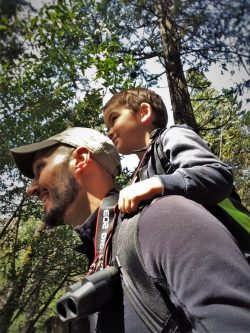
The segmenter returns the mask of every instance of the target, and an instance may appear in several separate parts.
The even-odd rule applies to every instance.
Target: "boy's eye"
[[[113,125],[118,117],[116,116],[112,116],[111,118],[111,122]]]

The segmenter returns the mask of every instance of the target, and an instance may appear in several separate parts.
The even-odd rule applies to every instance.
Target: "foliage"
[[[249,208],[249,184],[249,172],[248,170],[250,157],[248,148],[250,143],[249,128],[249,116],[246,110],[241,110],[241,103],[237,102],[236,98],[231,95],[229,91],[225,90],[220,93],[214,89],[204,75],[196,70],[190,70],[188,75],[189,83],[193,88],[191,92],[191,97],[194,110],[195,116],[199,125],[201,136],[206,140],[209,145],[211,150],[225,162],[232,166],[234,175],[236,188],[245,206]]]
[[[124,171],[116,178],[116,187],[119,191],[120,190],[129,184],[130,180],[132,176],[132,172],[126,167],[122,170]]]
[[[19,219],[8,229],[8,233],[1,238],[1,259],[3,269],[0,274],[2,299],[0,324],[3,333],[8,327],[10,331],[21,331],[22,326],[34,325],[46,311],[47,315],[54,313],[55,310],[49,306],[52,300],[65,283],[65,281],[72,282],[75,276],[83,275],[86,270],[87,261],[75,252],[73,248],[81,241],[75,237],[71,229],[61,228],[57,228],[57,230],[46,230],[43,224],[39,224],[31,219],[27,220]],[[11,306],[14,311],[10,311]]]
[[[105,89],[110,85],[119,89],[131,84],[129,73],[133,60],[129,54],[120,59],[113,58],[111,54],[119,45],[118,38],[106,31],[101,19],[96,13],[96,1],[59,1],[57,5],[45,5],[38,14],[25,20],[19,20],[18,15],[2,17],[6,23],[19,27],[16,42],[22,46],[14,56],[7,55],[10,42],[10,37],[2,39],[2,50],[6,55],[2,60],[0,71],[1,102],[0,127],[2,157],[0,163],[1,184],[0,191],[2,207],[1,234],[2,255],[0,259],[3,270],[0,278],[1,284],[1,331],[26,332],[33,331],[35,326],[42,326],[41,320],[45,320],[55,309],[50,308],[52,300],[63,285],[70,282],[73,276],[86,271],[86,262],[70,249],[73,241],[72,232],[58,228],[54,231],[36,230],[35,226],[42,217],[40,206],[35,202],[27,199],[24,193],[27,181],[14,167],[9,151],[10,147],[41,140],[70,126],[84,126],[102,129],[102,118],[100,110]]]
[[[34,10],[30,3],[24,0],[11,0],[7,1],[3,0],[0,0],[0,51],[1,63],[9,62],[13,63],[14,60],[18,58],[19,54],[23,52],[22,30],[23,22],[24,18],[16,19],[18,14],[22,10],[27,10],[30,15]]]

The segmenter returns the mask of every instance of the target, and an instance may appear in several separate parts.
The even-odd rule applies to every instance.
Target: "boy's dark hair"
[[[154,118],[153,125],[157,128],[164,128],[167,126],[168,118],[166,106],[160,96],[153,91],[149,89],[145,88],[129,88],[131,89],[121,91],[113,95],[109,101],[105,104],[103,108],[103,112],[113,104],[121,105],[125,105],[135,113],[139,111],[141,103],[145,102],[146,103],[150,104],[155,115],[155,120]]]

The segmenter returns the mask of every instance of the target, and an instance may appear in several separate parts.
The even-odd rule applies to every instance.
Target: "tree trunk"
[[[191,126],[195,130],[197,130],[197,124],[194,115],[186,80],[184,74],[183,67],[181,61],[179,43],[178,35],[174,19],[171,12],[172,0],[158,0],[156,3],[156,11],[158,19],[161,38],[162,40],[164,61],[166,72],[169,89],[175,124],[181,124],[185,123]]]
[[[4,307],[1,311],[0,321],[1,333],[7,333],[10,325],[11,325],[11,320],[13,315],[15,311],[18,307],[18,303],[19,297],[21,294],[21,287],[19,292],[16,292],[16,289],[13,290],[9,293],[7,302],[6,303]]]

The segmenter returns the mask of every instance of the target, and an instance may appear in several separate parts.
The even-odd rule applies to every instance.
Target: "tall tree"
[[[189,95],[188,88],[183,69],[181,59],[181,51],[180,36],[177,24],[174,17],[172,8],[173,4],[172,0],[166,1],[156,1],[155,7],[160,34],[162,42],[162,49],[164,65],[166,72],[169,89],[174,116],[175,123],[187,123],[195,129],[197,129],[197,125],[195,119],[191,102]]]

